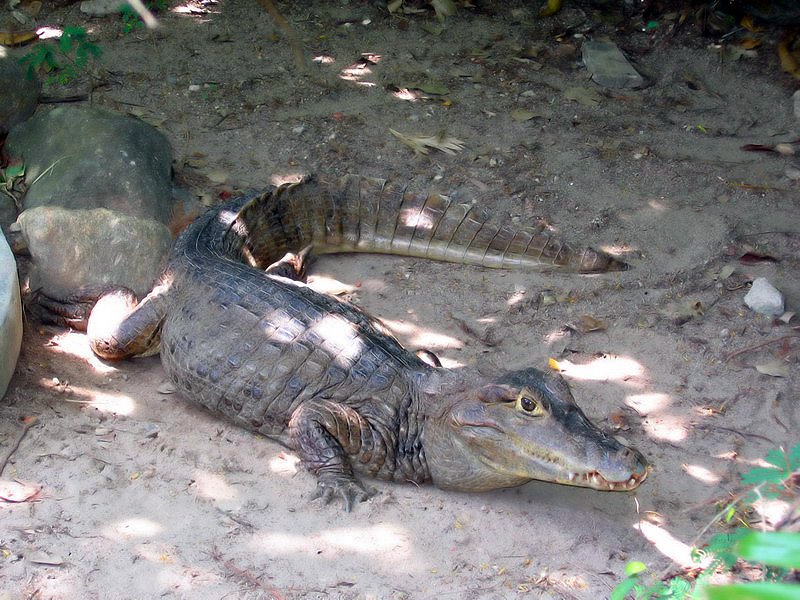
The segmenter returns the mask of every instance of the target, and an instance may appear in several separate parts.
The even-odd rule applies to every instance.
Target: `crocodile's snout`
[[[615,491],[623,491],[635,489],[646,479],[650,468],[649,464],[643,455],[637,450],[623,445],[612,437],[613,446],[606,449],[599,458],[586,460],[587,464],[595,463],[598,469],[584,472],[579,475],[575,473],[568,474],[566,482],[560,482],[575,485],[580,485],[600,490]]]

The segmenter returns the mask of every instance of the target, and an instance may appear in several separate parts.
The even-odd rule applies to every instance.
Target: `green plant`
[[[764,457],[769,466],[751,469],[740,478],[747,487],[724,507],[702,531],[698,539],[716,522],[728,526],[732,523],[740,524],[727,531],[711,536],[703,547],[693,549],[692,556],[698,563],[699,574],[693,579],[686,575],[674,576],[662,581],[664,575],[652,574],[644,563],[635,561],[626,564],[625,577],[613,590],[610,600],[623,600],[631,596],[638,600],[652,599],[691,600],[800,600],[800,584],[789,581],[800,567],[800,533],[779,531],[781,527],[796,518],[800,499],[797,488],[800,481],[800,443],[787,451],[774,449]],[[778,524],[775,531],[755,531],[750,528],[748,515],[758,499],[782,499],[791,504],[789,516]],[[721,585],[711,585],[711,575],[721,572],[730,574],[738,567],[749,567],[748,573],[760,573],[760,580]]]
[[[125,2],[120,6],[120,13],[122,24],[121,29],[124,34],[128,34],[135,30],[142,28],[144,24],[139,14],[129,3]],[[169,0],[149,0],[144,3],[146,8],[153,12],[157,12],[165,10],[169,5]]]
[[[101,54],[100,48],[89,40],[85,28],[74,26],[65,27],[57,43],[45,42],[41,44],[21,58],[20,62],[28,65],[28,77],[33,78],[36,73],[48,74],[47,83],[56,83],[64,85],[77,78],[81,71],[86,68],[90,60],[98,58]]]

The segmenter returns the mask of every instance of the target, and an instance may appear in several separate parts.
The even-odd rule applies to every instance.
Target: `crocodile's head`
[[[624,445],[591,423],[576,404],[567,384],[561,376],[532,369],[511,372],[489,384],[482,385],[468,393],[455,394],[452,402],[441,402],[443,411],[426,426],[424,442],[425,456],[434,483],[441,488],[468,491],[480,491],[520,485],[534,479],[607,491],[623,491],[635,489],[647,476],[649,467],[642,454]]]

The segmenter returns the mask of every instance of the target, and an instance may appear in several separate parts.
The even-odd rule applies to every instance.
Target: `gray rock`
[[[124,4],[124,0],[86,0],[80,3],[80,11],[90,16],[104,16],[112,14],[116,14],[120,12],[120,8]]]
[[[84,285],[124,285],[134,290],[140,297],[149,292],[155,279],[159,274],[165,258],[172,244],[172,238],[166,226],[151,219],[143,219],[120,214],[103,208],[74,210],[51,206],[25,210],[19,217],[17,222],[26,241],[34,266],[29,275],[31,289],[42,289],[50,295],[63,297]]]
[[[27,70],[19,64],[18,59],[13,55],[0,52],[0,135],[4,135],[15,125],[29,118],[34,112],[37,106],[39,94],[41,90],[40,83],[35,77],[31,80],[27,76]]]
[[[584,42],[582,50],[583,61],[587,69],[591,73],[593,81],[605,87],[616,89],[643,87],[645,79],[631,66],[625,57],[615,44],[609,41],[597,40]]]
[[[22,322],[22,315],[16,263],[4,236],[0,232],[0,399],[4,395],[15,368],[21,345],[23,327]]]
[[[11,157],[23,159],[26,169],[26,178],[30,186],[23,200],[23,209],[54,205],[78,209],[105,208],[135,217],[148,218],[167,223],[171,215],[171,148],[166,138],[151,126],[139,120],[90,107],[62,106],[36,116],[13,128],[6,141],[6,151]]]
[[[783,295],[764,278],[758,278],[753,281],[751,288],[743,300],[747,306],[756,312],[769,315],[781,315],[784,311],[784,300]]]

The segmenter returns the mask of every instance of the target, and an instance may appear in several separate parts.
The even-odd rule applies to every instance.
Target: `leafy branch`
[[[665,580],[667,573],[652,576],[644,563],[637,561],[629,562],[625,569],[626,578],[617,585],[610,596],[610,600],[623,600],[631,595],[637,600],[661,599],[686,600],[800,600],[800,585],[792,582],[800,568],[800,533],[781,530],[800,521],[800,498],[797,493],[800,482],[800,443],[787,452],[782,449],[772,449],[765,458],[766,467],[756,467],[741,476],[741,483],[748,487],[730,501],[724,507],[700,532],[692,544],[696,544],[714,524],[737,522],[741,525],[726,532],[713,535],[704,546],[692,548],[692,557],[699,564],[705,562],[693,582],[688,576],[675,576]],[[772,500],[779,499],[788,503],[789,507],[785,517],[770,530],[762,519],[761,531],[752,531],[747,516],[752,510],[755,503],[764,499]],[[711,576],[720,573],[731,574],[737,567],[750,566],[749,572],[760,572],[760,580],[741,582],[724,585],[710,585]]]

